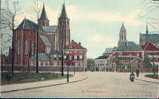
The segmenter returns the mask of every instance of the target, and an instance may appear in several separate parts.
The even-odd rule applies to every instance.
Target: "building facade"
[[[51,70],[59,70],[61,67],[62,63],[64,63],[64,65],[67,65],[66,60],[67,59],[63,60],[64,57],[72,57],[71,60],[73,64],[70,64],[73,66],[78,68],[75,70],[84,70],[88,67],[86,67],[87,61],[86,63],[87,57],[87,49],[82,46],[81,43],[78,43],[73,40],[71,41],[69,19],[66,12],[65,6],[63,3],[62,10],[60,16],[58,20],[58,25],[50,25],[49,22],[45,8],[45,5],[43,5],[42,11],[37,24],[34,22],[30,20],[25,18],[20,24],[15,31],[13,35],[14,45],[13,49],[14,51],[14,64],[17,66],[27,67],[31,69],[31,68],[36,66],[37,57],[36,56],[38,50],[38,61],[39,67],[48,67],[48,68],[52,67],[55,68]],[[68,54],[68,52],[75,53],[74,55],[70,54]]]

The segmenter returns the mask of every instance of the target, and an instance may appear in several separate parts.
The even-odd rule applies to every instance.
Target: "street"
[[[78,82],[61,85],[48,87],[35,89],[26,90],[16,91],[5,93],[2,94],[2,97],[151,97],[156,98],[158,95],[159,97],[159,80],[149,79],[151,78],[145,78],[143,75],[145,74],[140,74],[140,77],[133,82],[130,82],[129,77],[129,73],[125,73],[107,72],[86,72],[86,74],[88,77],[88,79],[81,81]]]

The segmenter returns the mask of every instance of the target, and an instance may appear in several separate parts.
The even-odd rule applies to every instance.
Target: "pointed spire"
[[[120,31],[122,32],[126,32],[126,29],[124,23],[122,21],[122,25]]]
[[[60,17],[68,18],[67,17],[67,15],[65,6],[65,2],[64,2],[62,10]]]
[[[146,23],[146,34],[148,34],[149,33],[148,26]]]
[[[44,20],[48,20],[46,13],[45,6],[43,2],[43,7],[42,12],[40,18],[40,19]]]

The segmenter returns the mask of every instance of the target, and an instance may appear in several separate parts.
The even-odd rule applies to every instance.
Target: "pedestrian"
[[[135,78],[135,74],[132,72],[131,71],[130,77],[130,81],[132,81],[133,82]]]
[[[139,77],[139,69],[136,69],[136,76]]]

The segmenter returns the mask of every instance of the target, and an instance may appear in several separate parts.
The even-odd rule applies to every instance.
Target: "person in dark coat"
[[[139,77],[139,69],[136,69],[136,76]]]

